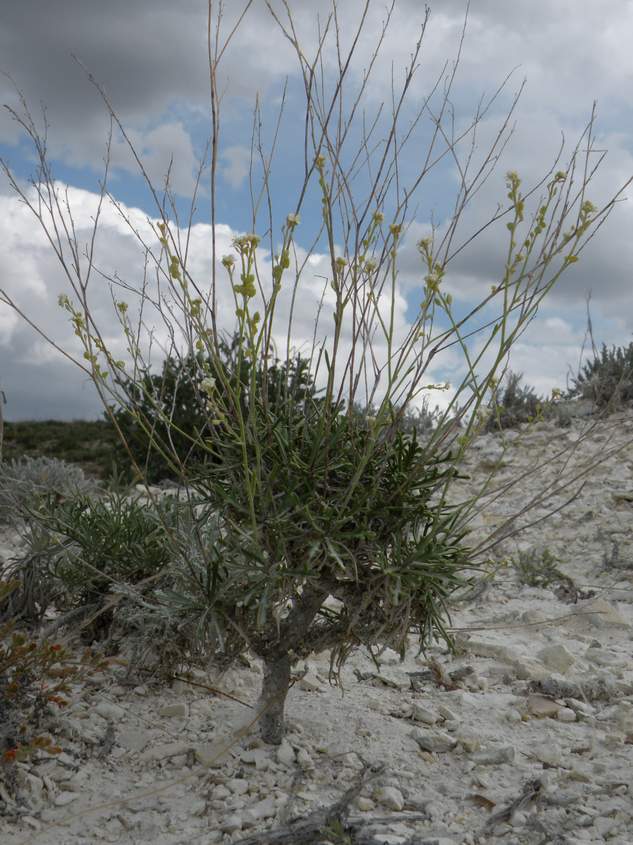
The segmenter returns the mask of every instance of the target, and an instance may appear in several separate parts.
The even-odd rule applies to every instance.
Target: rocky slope
[[[21,767],[22,801],[0,820],[0,839],[4,845],[107,842],[164,845],[242,842],[316,842],[298,828],[287,839],[261,838],[262,831],[279,829],[337,801],[351,787],[348,823],[354,839],[332,830],[321,842],[461,844],[633,843],[633,413],[627,411],[604,420],[575,418],[567,429],[545,422],[521,431],[478,438],[462,468],[468,475],[453,495],[467,496],[492,472],[488,500],[473,520],[473,544],[500,530],[482,560],[489,575],[455,607],[451,622],[458,646],[454,656],[439,645],[422,657],[412,648],[403,664],[389,650],[378,657],[379,668],[360,652],[345,666],[342,689],[327,685],[328,655],[312,658],[288,696],[289,736],[279,748],[263,747],[251,729],[260,679],[258,665],[243,665],[220,678],[198,674],[191,680],[230,692],[232,700],[181,680],[171,687],[125,686],[114,676],[88,687],[60,720],[61,755]],[[507,521],[543,491],[549,498],[507,525]],[[0,552],[7,559],[15,538],[5,534]],[[517,537],[507,531],[524,527]]]

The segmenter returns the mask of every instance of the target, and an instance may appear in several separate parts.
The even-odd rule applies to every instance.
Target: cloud
[[[251,157],[251,152],[250,148],[240,145],[235,145],[224,148],[222,155],[222,173],[225,179],[233,188],[238,189],[242,186],[249,173]]]
[[[23,0],[3,10],[1,69],[10,71],[32,107],[45,102],[49,123],[49,153],[54,162],[100,172],[109,121],[102,101],[71,53],[75,52],[104,87],[158,187],[173,156],[172,185],[181,196],[191,196],[200,152],[210,125],[205,5],[193,0],[175,4],[162,0],[93,4],[68,0],[53,12],[45,0]],[[480,0],[472,5],[452,102],[456,132],[468,122],[482,93],[491,94],[510,70],[520,66],[505,92],[480,122],[474,149],[475,162],[493,138],[513,94],[525,75],[528,82],[514,117],[517,127],[495,171],[465,211],[456,242],[468,241],[505,199],[504,170],[516,169],[529,186],[549,169],[563,135],[572,143],[584,128],[593,99],[598,99],[597,146],[610,151],[588,194],[594,202],[605,202],[633,172],[632,112],[627,98],[633,73],[629,43],[633,6],[625,0],[608,0],[579,9],[572,0],[517,0],[511,4]],[[595,339],[622,344],[629,341],[633,325],[631,203],[620,203],[577,264],[562,278],[515,349],[516,367],[543,390],[576,360],[584,332],[586,297],[591,290]],[[302,86],[294,50],[262,3],[254,3],[222,60],[218,80],[223,109],[222,182],[238,191],[247,176],[254,96],[258,91],[265,124],[288,78],[287,114],[291,138],[303,136]],[[0,186],[0,284],[25,299],[31,312],[63,345],[74,342],[64,314],[55,305],[66,282],[44,236],[27,212]],[[31,330],[0,306],[1,379],[20,400],[21,414],[39,413],[43,405],[62,409],[85,408],[86,385],[72,393],[68,367],[60,370]],[[400,254],[401,293],[397,301],[397,332],[405,333],[423,276],[415,241],[428,233],[432,211],[440,228],[445,225],[457,184],[456,169],[446,158],[420,188],[421,209]],[[503,271],[507,234],[503,222],[486,229],[451,261],[445,283],[462,308],[476,302]],[[362,104],[368,118],[383,101],[390,112],[392,73],[400,80],[419,33],[424,10],[417,0],[396,0],[393,19]],[[412,107],[403,111],[402,129],[408,125],[445,63],[457,54],[466,3],[462,0],[435,3],[411,91]],[[98,240],[99,268],[106,276],[116,272],[129,284],[139,284],[144,272],[142,252],[115,210],[105,212]],[[294,319],[297,337],[310,342],[328,263],[317,255],[309,267]],[[385,4],[372,3],[368,13],[367,28],[346,80],[345,95],[351,106],[385,17]],[[301,0],[291,5],[307,58],[316,55],[318,33],[331,9],[331,0]],[[197,278],[209,278],[209,227],[199,222],[191,232],[189,263]],[[110,186],[115,196],[126,189],[136,166],[116,132],[112,151],[116,174]],[[401,164],[400,178],[406,180],[419,166],[433,116],[427,112]],[[304,147],[291,141],[280,152],[273,190],[286,191]],[[87,239],[97,197],[69,185],[82,239]],[[117,337],[107,280],[94,275],[95,306],[111,338]],[[15,124],[5,111],[0,112],[0,142],[12,147],[10,158],[30,167]],[[351,45],[363,2],[339,3],[338,16],[343,50]],[[244,209],[234,209],[222,198],[227,210],[217,231],[219,253],[229,250],[237,222],[248,216]],[[152,236],[140,199],[122,207],[140,231]],[[335,44],[331,41],[321,54],[329,80],[339,67]],[[0,101],[20,106],[10,82],[0,76]],[[226,3],[225,34],[229,32],[242,7]],[[227,314],[234,308],[226,283],[221,288]],[[444,360],[445,371],[457,378],[459,363]],[[280,301],[280,319],[289,317],[289,301]],[[24,385],[32,383],[37,402],[27,400]],[[270,256],[261,251],[262,266],[269,269]],[[78,397],[59,405],[57,395]],[[283,3],[272,2],[283,21]],[[331,311],[330,294],[326,292],[327,316]]]

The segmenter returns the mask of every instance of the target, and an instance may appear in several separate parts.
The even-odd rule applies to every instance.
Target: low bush
[[[82,470],[78,467],[55,458],[41,457],[28,457],[17,460],[0,463],[0,523],[16,523],[29,518],[30,512],[37,511],[49,500],[58,501],[80,494],[96,493],[99,489],[96,482],[87,478]]]
[[[596,351],[592,360],[585,363],[572,383],[569,393],[570,397],[579,397],[592,400],[600,409],[614,410],[633,400],[633,342],[626,348],[613,346],[610,350],[604,343],[600,352]]]
[[[113,610],[103,608],[114,585],[135,585],[159,574],[169,561],[170,547],[168,532],[177,525],[179,508],[175,502],[167,500],[157,506],[140,500],[131,500],[120,493],[111,491],[97,500],[82,496],[56,503],[34,515],[30,529],[25,535],[26,552],[14,560],[10,568],[11,577],[17,578],[20,586],[8,600],[13,603],[13,614],[33,622],[40,619],[49,604],[55,604],[57,609],[65,611],[83,608],[96,614],[95,623],[84,630],[84,636],[89,641],[107,632],[113,619]]]
[[[545,400],[537,395],[532,387],[525,385],[521,385],[523,374],[508,371],[501,383],[493,389],[490,403],[489,414],[486,419],[484,431],[492,432],[516,427],[521,424],[535,421],[543,412]]]
[[[239,337],[235,334],[230,341],[219,340],[219,357],[213,361],[201,353],[181,357],[171,356],[164,359],[161,374],[152,374],[147,367],[134,378],[119,378],[118,382],[125,401],[111,409],[117,425],[125,439],[126,447],[119,439],[114,451],[117,471],[136,481],[130,458],[130,451],[141,470],[143,479],[151,483],[181,478],[184,470],[190,475],[209,460],[209,453],[202,440],[208,436],[210,423],[209,398],[201,386],[210,373],[219,384],[225,382],[241,394],[242,410],[246,414],[249,399],[252,363],[239,355]],[[301,401],[316,392],[307,361],[298,356],[287,361],[274,360],[267,366],[265,376],[261,367],[256,366],[255,381],[258,392],[265,384],[269,406],[280,406],[282,394],[289,386],[295,397]],[[222,368],[222,379],[218,370]]]
[[[511,559],[520,584],[532,587],[539,587],[546,588],[567,581],[568,577],[561,572],[557,565],[560,561],[547,549],[541,551],[534,549],[526,551],[520,551],[516,558]]]

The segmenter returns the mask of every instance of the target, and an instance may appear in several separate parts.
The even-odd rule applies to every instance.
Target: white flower
[[[210,396],[214,389],[216,382],[215,378],[211,377],[206,377],[201,381],[200,386],[201,390]]]

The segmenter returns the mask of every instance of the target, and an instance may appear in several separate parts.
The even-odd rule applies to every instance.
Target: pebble
[[[384,786],[376,790],[375,795],[376,799],[380,804],[389,809],[399,812],[404,808],[404,798],[400,790],[392,786]]]
[[[311,692],[321,692],[324,688],[324,684],[322,680],[318,675],[314,669],[310,667],[302,678],[298,681],[298,686],[301,690]]]
[[[546,697],[535,694],[530,694],[527,700],[527,709],[530,714],[538,718],[555,718],[558,714],[561,706],[554,701]]]
[[[511,746],[479,750],[469,755],[469,760],[478,765],[498,765],[513,762],[515,755],[515,749]]]
[[[54,799],[54,804],[59,807],[65,806],[76,800],[79,796],[77,792],[63,791],[57,795]]]
[[[575,663],[575,657],[561,644],[553,644],[544,648],[537,652],[536,657],[549,669],[564,675]]]
[[[576,721],[576,714],[574,710],[570,708],[566,707],[561,707],[557,714],[557,719],[562,722],[570,723]]]
[[[438,731],[427,731],[416,727],[409,735],[414,739],[422,750],[430,752],[445,752],[453,750],[457,745],[457,739],[445,733]]]
[[[113,703],[105,701],[99,701],[93,710],[103,718],[109,721],[121,721],[126,715],[126,710],[122,707]]]
[[[233,833],[242,829],[243,825],[243,820],[241,815],[236,812],[225,817],[220,824],[221,831],[225,833]]]
[[[248,807],[243,811],[242,815],[243,823],[247,825],[252,824],[264,819],[275,817],[277,810],[276,804],[273,799],[269,797],[260,801],[255,804]]]
[[[240,778],[233,778],[228,780],[225,784],[232,794],[237,795],[242,795],[246,794],[249,790],[249,783],[247,780]]]
[[[439,720],[439,716],[431,710],[416,703],[412,704],[412,711],[411,715],[414,721],[421,722],[428,725],[435,725]]]
[[[287,740],[284,739],[276,752],[276,758],[279,763],[285,766],[292,766],[295,762],[295,751]]]
[[[560,766],[562,759],[562,755],[561,750],[557,743],[550,741],[549,742],[533,745],[530,750],[533,757],[542,763],[551,766]]]
[[[183,702],[174,702],[176,703],[167,704],[161,707],[158,712],[160,716],[171,718],[186,718],[187,714],[187,705]]]
[[[363,796],[359,796],[356,801],[356,805],[358,809],[362,812],[368,812],[374,810],[376,806],[374,801],[370,798]]]

